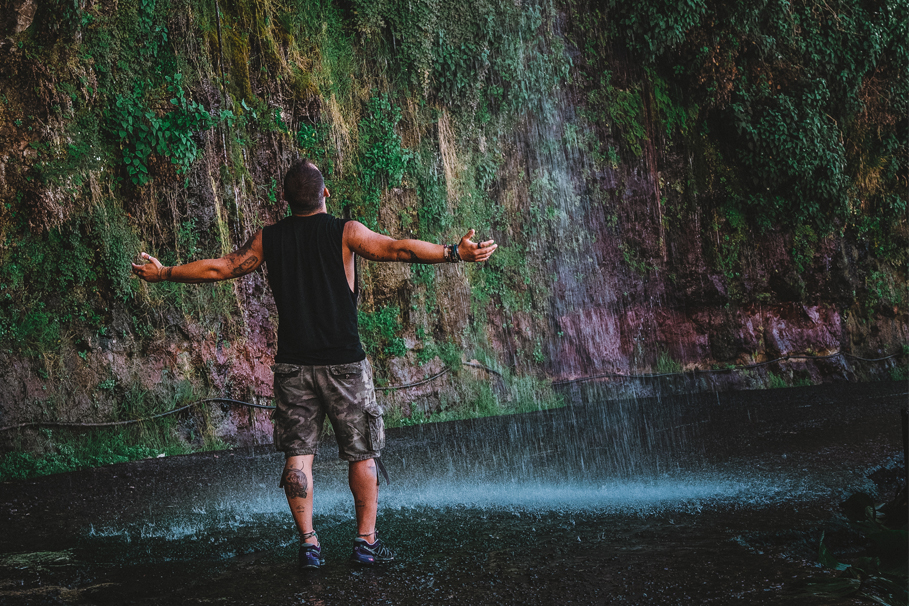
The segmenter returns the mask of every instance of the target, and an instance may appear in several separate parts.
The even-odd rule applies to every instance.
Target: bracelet
[[[444,258],[446,262],[453,263],[458,263],[462,261],[462,259],[458,251],[458,247],[457,243],[452,245],[444,246]]]

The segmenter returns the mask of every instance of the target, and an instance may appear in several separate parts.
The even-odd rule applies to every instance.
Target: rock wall
[[[35,420],[109,420],[160,411],[208,395],[269,404],[277,320],[263,270],[222,285],[147,285],[130,278],[128,263],[143,249],[171,264],[224,254],[287,212],[280,195],[282,174],[296,157],[311,157],[323,168],[332,194],[328,209],[394,236],[453,243],[471,227],[502,246],[487,267],[362,264],[361,330],[382,386],[412,383],[448,367],[458,371],[408,391],[383,392],[384,403],[403,417],[458,406],[492,382],[496,398],[514,398],[484,371],[458,365],[475,359],[507,376],[561,381],[606,372],[633,373],[742,365],[797,353],[902,356],[874,366],[840,358],[772,367],[715,381],[706,388],[755,388],[780,380],[790,383],[904,377],[908,337],[905,214],[888,215],[858,199],[852,216],[831,215],[825,230],[808,215],[766,221],[736,200],[749,200],[748,167],[734,153],[749,143],[721,127],[737,115],[721,97],[746,80],[727,69],[714,100],[697,99],[695,84],[672,80],[667,56],[642,57],[621,33],[617,14],[577,2],[494,5],[439,2],[367,2],[249,3],[237,0],[208,8],[175,0],[67,3],[7,1],[3,6],[0,81],[0,426]],[[223,407],[206,418],[227,441],[268,440],[267,413]],[[905,169],[874,139],[858,152],[898,166],[870,187],[853,171],[843,189],[880,197],[906,188]],[[906,122],[893,99],[875,115],[848,110],[895,132]],[[896,79],[877,67],[857,81],[889,84]],[[697,22],[685,29],[686,40],[706,36]],[[7,447],[24,444],[6,433]]]

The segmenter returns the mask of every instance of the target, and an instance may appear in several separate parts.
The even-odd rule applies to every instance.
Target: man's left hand
[[[475,230],[471,229],[461,240],[458,246],[458,253],[463,261],[472,262],[482,262],[488,260],[497,247],[493,240],[490,240],[479,243],[475,243],[471,239],[475,234]]]

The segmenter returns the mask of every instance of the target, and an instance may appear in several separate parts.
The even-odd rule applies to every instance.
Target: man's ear
[[[327,187],[324,187],[324,196],[325,198],[329,198],[330,197],[330,193]]]

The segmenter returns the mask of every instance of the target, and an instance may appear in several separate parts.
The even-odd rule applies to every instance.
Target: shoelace
[[[392,556],[395,554],[379,540],[377,531],[375,531],[376,539],[374,543],[370,543],[363,539],[364,543],[359,544],[358,547],[364,547],[378,557],[387,557]],[[357,534],[358,538],[369,536],[374,533],[366,533],[364,534]]]
[[[376,555],[380,557],[387,557],[393,555],[393,553],[390,549],[385,546],[377,539],[375,543],[371,547],[370,545],[370,550]]]

